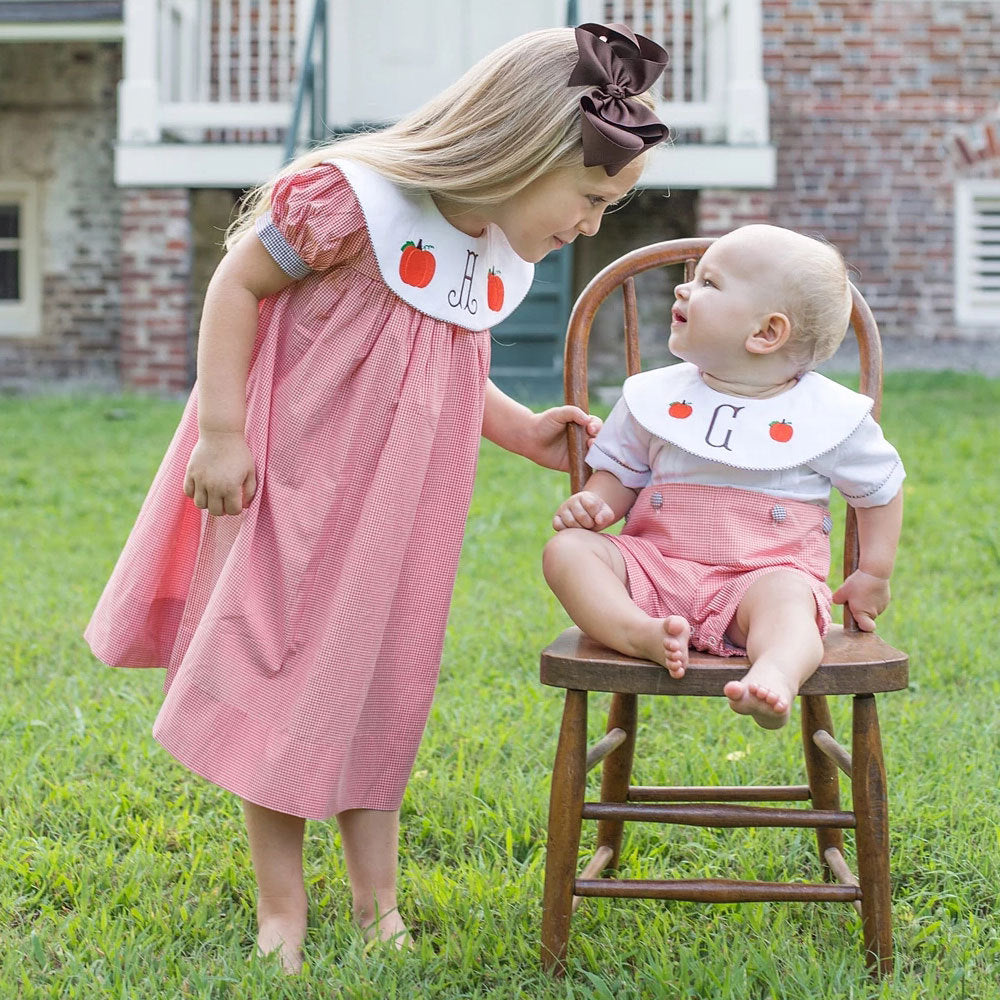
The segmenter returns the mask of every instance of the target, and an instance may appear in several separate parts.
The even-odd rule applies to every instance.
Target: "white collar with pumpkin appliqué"
[[[838,446],[857,429],[873,406],[873,400],[811,371],[802,376],[792,388],[774,397],[760,399],[723,394],[706,385],[695,365],[686,362],[637,374],[625,380],[623,395],[627,408],[637,423],[650,433],[694,455],[743,469],[758,471],[790,469],[806,463]]]
[[[427,192],[411,192],[401,189],[372,168],[346,159],[335,158],[327,161],[337,166],[350,184],[364,213],[367,229],[384,281],[398,296],[421,312],[445,322],[474,331],[488,330],[507,318],[526,296],[533,279],[534,267],[516,255],[502,231],[492,223],[480,237],[470,237],[448,223]]]

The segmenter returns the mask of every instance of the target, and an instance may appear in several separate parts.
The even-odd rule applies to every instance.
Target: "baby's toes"
[[[771,708],[778,712],[784,711],[786,704],[785,699],[778,693],[773,691],[767,690],[764,700]]]
[[[743,683],[739,681],[730,681],[724,687],[724,694],[730,701],[737,702],[743,698],[746,692]]]

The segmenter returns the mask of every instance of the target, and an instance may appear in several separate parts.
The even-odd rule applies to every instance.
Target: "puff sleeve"
[[[892,500],[899,491],[906,475],[898,452],[885,438],[878,423],[869,414],[850,436],[835,449],[809,463],[813,470],[827,477],[842,494],[849,505],[856,507],[882,506]]]
[[[256,232],[263,245],[282,270],[292,278],[301,279],[312,273],[328,270],[341,260],[354,255],[359,248],[359,236],[363,237],[365,230],[364,216],[353,190],[339,169],[334,164],[321,164],[301,172],[277,178],[272,189],[270,209],[256,222]]]
[[[650,451],[650,434],[635,421],[622,397],[616,404],[587,453],[586,462],[593,471],[604,470],[612,473],[624,486],[634,489],[642,489],[651,482]]]

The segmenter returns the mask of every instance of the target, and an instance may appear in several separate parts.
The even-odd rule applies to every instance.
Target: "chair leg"
[[[634,754],[637,717],[637,695],[616,693],[613,697],[607,725],[608,732],[618,727],[626,733],[626,740],[604,760],[602,769],[601,802],[623,802],[627,800]],[[623,834],[624,820],[602,820],[598,822],[597,841],[599,847],[606,846],[613,852],[605,868],[613,869],[618,866]]]
[[[813,743],[813,734],[821,728],[833,736],[832,720],[826,696],[821,695],[801,696],[801,723],[803,747],[807,777],[813,807],[817,809],[840,811],[840,792],[838,766]],[[834,878],[825,859],[825,851],[833,846],[843,853],[843,832],[839,829],[816,828],[816,832],[820,861],[823,867],[824,876],[828,881]]]
[[[891,973],[893,967],[891,897],[889,870],[889,841],[886,778],[875,699],[873,695],[858,695],[854,697],[853,720],[852,765],[853,806],[857,824],[856,830],[858,875],[862,893],[862,920],[866,961],[873,976],[877,978]]]
[[[580,841],[586,770],[587,691],[567,690],[551,785],[543,899],[541,961],[544,970],[558,976],[564,972]]]

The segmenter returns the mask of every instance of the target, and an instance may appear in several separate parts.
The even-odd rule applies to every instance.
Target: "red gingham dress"
[[[321,819],[352,808],[391,810],[399,806],[423,731],[437,678],[448,609],[473,484],[489,364],[490,332],[463,329],[417,311],[385,286],[356,196],[336,166],[324,165],[276,184],[270,220],[311,273],[263,302],[248,384],[246,436],[256,460],[258,491],[250,507],[237,517],[210,517],[181,492],[189,455],[197,439],[196,396],[192,397],[85,635],[96,655],[111,666],[166,667],[165,698],[152,732],[165,748],[192,771],[259,805],[297,816]]]

